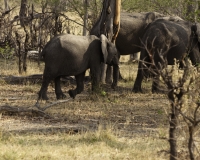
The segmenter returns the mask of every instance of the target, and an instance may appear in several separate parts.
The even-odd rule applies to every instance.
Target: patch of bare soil
[[[40,101],[40,107],[43,108],[52,104],[52,106],[43,111],[47,116],[43,116],[39,115],[34,112],[17,112],[1,111],[0,122],[0,129],[6,131],[14,133],[40,133],[51,134],[59,132],[72,133],[72,134],[90,130],[96,130],[99,126],[104,127],[110,127],[120,136],[128,136],[132,137],[144,135],[157,135],[160,129],[168,124],[165,110],[169,104],[164,94],[151,94],[147,88],[147,93],[143,94],[136,94],[131,92],[132,83],[128,84],[124,82],[121,82],[115,91],[111,89],[109,85],[103,85],[103,89],[106,93],[106,95],[102,94],[92,94],[90,90],[91,84],[87,82],[85,85],[85,89],[83,93],[79,95],[74,99],[71,99],[67,93],[68,89],[75,87],[73,84],[69,85],[63,83],[62,90],[66,93],[68,101],[61,103],[56,100],[54,92],[53,85],[50,85],[48,89],[48,95],[50,99],[48,102]],[[16,107],[20,109],[39,110],[34,106],[37,99],[37,93],[40,88],[40,84],[18,84],[16,85],[3,83],[0,86],[0,106],[4,106],[7,105],[12,107]]]

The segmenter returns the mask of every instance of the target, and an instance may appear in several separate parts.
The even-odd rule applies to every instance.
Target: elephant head
[[[102,34],[100,37],[101,45],[103,56],[104,61],[103,62],[110,65],[113,64],[118,64],[118,52],[114,44],[108,40],[106,36]]]
[[[191,26],[190,46],[189,49],[189,57],[191,60],[193,65],[196,65],[200,63],[200,24],[198,23],[197,23]]]

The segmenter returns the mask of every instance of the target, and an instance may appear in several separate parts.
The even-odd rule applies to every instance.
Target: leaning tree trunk
[[[119,32],[120,26],[120,16],[121,4],[121,0],[116,0],[115,15],[113,25],[113,33],[112,42],[115,44],[116,39]]]
[[[27,16],[27,2],[28,4],[27,0],[21,0],[21,5],[19,14],[20,16],[20,24],[23,28],[26,24],[26,20],[25,20]]]
[[[83,32],[83,36],[86,36],[87,34],[87,29],[88,15],[88,0],[84,0],[83,4],[84,6],[84,19]]]
[[[100,37],[101,34],[103,34],[107,36],[108,40],[112,41],[113,38],[117,37],[120,25],[120,12],[121,0],[104,0],[103,4],[103,8],[102,9],[101,14],[98,20],[93,27],[90,32],[91,35],[95,35],[99,37]]]
[[[8,4],[8,0],[4,0],[5,10],[5,11],[9,11],[10,9],[9,5]]]
[[[110,42],[111,40],[114,44],[118,34],[120,26],[120,14],[121,0],[104,0],[103,2],[103,6],[100,17],[93,27],[90,32],[91,35],[95,35],[99,37],[102,34],[106,35],[106,36]],[[102,69],[101,79],[103,82],[105,81],[104,77],[108,77],[108,76],[105,76],[106,72],[110,75],[111,75],[111,68],[109,67],[107,67],[107,72],[103,63],[101,71]],[[113,74],[113,77],[115,77],[116,84],[117,83],[119,74]],[[108,82],[112,81],[110,77],[111,76],[109,76],[109,80],[106,80]],[[118,65],[115,69],[119,69]],[[119,71],[117,71],[112,72],[115,73]]]

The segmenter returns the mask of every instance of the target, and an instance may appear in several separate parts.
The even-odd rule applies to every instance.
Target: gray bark
[[[20,16],[20,24],[23,28],[26,24],[25,18],[27,17],[27,2],[28,4],[27,0],[21,0],[21,5],[19,14]]]
[[[5,10],[6,11],[10,10],[10,8],[8,4],[8,0],[4,0]]]
[[[84,0],[83,4],[84,2],[84,21],[83,32],[83,36],[86,36],[87,34],[87,30],[88,16],[88,4],[89,6],[88,0]]]

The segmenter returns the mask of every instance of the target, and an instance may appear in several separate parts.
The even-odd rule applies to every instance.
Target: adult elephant
[[[129,13],[123,12],[125,13],[121,13],[120,22],[120,30],[117,37],[116,42],[116,46],[121,56],[122,55],[126,55],[139,52],[141,51],[141,47],[140,42],[141,44],[141,39],[143,36],[149,23],[150,23],[157,19],[157,18],[164,17],[164,15],[156,12],[149,12],[133,13]]]
[[[143,36],[146,31],[148,25],[152,22],[159,18],[164,18],[169,20],[171,19],[175,20],[179,20],[181,18],[177,17],[165,17],[167,16],[156,12],[148,12],[134,13],[130,13],[122,12],[120,18],[120,28],[116,41],[116,46],[118,50],[120,55],[127,55],[136,53],[141,51],[142,47],[141,44],[141,40]],[[108,83],[112,82],[111,71],[111,66],[107,66],[107,74],[105,72],[105,68],[106,68],[103,64],[103,72],[101,77],[102,81]],[[117,85],[117,80],[114,79],[112,87],[115,88]],[[95,32],[95,24],[90,33],[90,34],[94,34]],[[116,72],[116,66],[113,66],[113,75],[115,74],[116,75],[115,70]],[[112,76],[115,78],[116,76]]]
[[[99,90],[100,72],[100,66],[102,62],[111,65],[118,64],[117,50],[114,44],[108,41],[108,39],[103,35],[100,36],[100,40],[97,36],[78,36],[67,34],[63,34],[55,37],[48,42],[45,46],[40,56],[44,58],[45,66],[43,76],[43,80],[41,88],[39,92],[39,98],[37,99],[42,99],[47,100],[48,98],[46,94],[48,86],[51,80],[54,80],[55,84],[55,91],[57,99],[65,98],[66,97],[63,93],[61,89],[60,82],[60,76],[75,76],[77,85],[75,90],[69,90],[70,97],[75,98],[75,96],[83,91],[84,87],[84,80],[86,69],[90,68],[92,80],[92,90]]]
[[[200,55],[199,51],[200,47],[199,43],[200,29],[199,24],[194,25],[189,22],[181,20],[177,21],[171,21],[163,19],[159,19],[149,24],[149,25],[142,39],[143,48],[142,48],[138,67],[138,71],[135,83],[134,82],[133,92],[142,92],[141,84],[144,77],[150,75],[150,71],[156,67],[160,70],[158,63],[162,61],[160,55],[161,54],[167,59],[168,65],[174,65],[174,59],[181,61],[187,56],[189,57],[194,65],[200,62]],[[152,86],[152,92],[157,92],[158,90],[157,82],[154,78]]]

